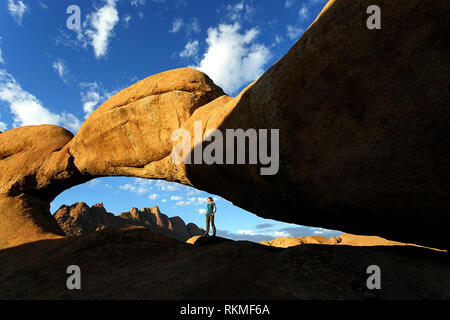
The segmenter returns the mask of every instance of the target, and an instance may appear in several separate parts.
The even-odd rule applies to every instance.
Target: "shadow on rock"
[[[199,235],[201,236],[196,236],[192,237],[185,242],[191,244],[198,246],[206,246],[219,244],[221,243],[233,241],[233,240],[225,238],[214,236],[209,236]]]

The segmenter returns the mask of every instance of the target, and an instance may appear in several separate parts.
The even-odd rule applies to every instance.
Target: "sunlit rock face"
[[[316,20],[289,52],[260,78],[234,98],[227,96],[203,73],[189,69],[178,69],[151,76],[118,93],[103,104],[87,119],[75,137],[62,128],[46,126],[16,128],[0,134],[0,239],[3,247],[56,235],[61,232],[49,215],[49,204],[57,194],[74,185],[102,176],[131,176],[181,182],[226,198],[236,205],[265,218],[362,234],[378,235],[392,240],[438,247],[448,247],[446,233],[450,223],[448,180],[449,172],[449,138],[448,77],[449,72],[448,53],[444,44],[449,32],[447,20],[448,1],[425,2],[416,0],[406,2],[381,0],[376,4],[382,8],[382,30],[368,30],[366,26],[366,9],[372,2],[363,1],[330,1]],[[173,164],[170,152],[177,142],[170,139],[173,131],[182,127],[193,135],[196,121],[202,121],[201,132],[216,128],[223,133],[228,129],[279,129],[279,169],[275,175],[260,175],[261,164],[208,165],[204,164]]]
[[[117,216],[107,211],[101,202],[89,207],[85,202],[79,202],[69,206],[64,204],[55,212],[53,216],[67,236],[79,236],[102,230],[107,227],[118,226],[142,226],[153,232],[159,233],[181,241],[185,241],[194,236],[202,235],[206,232],[193,223],[186,224],[180,217],[169,217],[160,211],[159,207],[155,206],[151,208],[143,208],[139,210],[134,207],[130,211],[121,213]]]
[[[72,133],[62,128],[51,125],[42,125],[38,126],[26,126],[12,129],[0,134],[0,248],[8,247],[14,245],[46,238],[57,238],[65,235],[50,214],[50,202],[60,193],[71,186],[89,179],[82,176],[73,164],[73,157],[67,152],[59,152],[73,137]]]

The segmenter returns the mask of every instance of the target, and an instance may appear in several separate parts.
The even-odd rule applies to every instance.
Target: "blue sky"
[[[207,73],[227,94],[234,96],[244,87],[256,79],[287,52],[312,22],[325,4],[326,0],[245,0],[223,1],[189,0],[106,0],[92,1],[58,0],[0,0],[0,132],[19,126],[49,123],[59,125],[75,133],[89,114],[109,97],[139,80],[159,72],[181,67],[192,67]],[[201,209],[205,208],[206,193],[180,184],[123,177],[101,178],[65,191],[52,204],[52,213],[61,205],[82,201],[91,205],[102,201],[107,210],[117,214],[133,207],[143,208],[157,205],[169,216],[179,216],[187,222],[193,222],[203,227],[204,219]],[[216,218],[219,234],[237,239],[257,241],[271,239],[277,236],[299,236],[317,234],[334,237],[338,232],[283,223],[260,218],[233,205],[225,199],[215,196],[218,209]],[[66,22],[70,15],[66,10],[71,4],[80,7],[81,23],[79,30],[68,29]]]

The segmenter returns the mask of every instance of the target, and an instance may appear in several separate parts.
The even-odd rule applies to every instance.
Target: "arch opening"
[[[204,234],[206,198],[212,196],[218,208],[216,219],[217,236],[238,240],[244,240],[256,242],[269,241],[281,237],[302,237],[320,235],[328,238],[340,236],[342,232],[320,228],[296,225],[270,219],[264,219],[234,205],[229,201],[216,195],[174,182],[126,177],[105,177],[94,179],[85,183],[71,188],[58,195],[51,203],[50,211],[66,234],[72,235],[75,233],[82,234],[95,231],[103,226],[122,225],[128,224],[132,225],[147,226],[149,230],[162,233],[180,240],[186,241],[189,234],[184,231],[176,234],[165,231],[177,229],[170,223],[171,219],[181,218],[183,225],[194,224],[198,227],[192,236]],[[167,216],[164,221],[160,221],[162,229],[154,228],[157,224],[156,220],[143,219],[139,220],[138,216],[150,214],[154,207],[158,207],[160,214]],[[71,213],[77,217],[73,222],[67,223],[67,216]],[[113,214],[115,218],[111,219],[109,213]],[[129,213],[134,214],[132,218]],[[85,214],[83,218],[78,217]],[[184,226],[178,229],[183,230]]]

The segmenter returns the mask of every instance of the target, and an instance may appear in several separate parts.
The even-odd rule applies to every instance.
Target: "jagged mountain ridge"
[[[98,203],[90,207],[85,202],[78,202],[69,206],[63,205],[54,213],[54,217],[63,231],[69,236],[77,236],[86,234],[110,226],[143,226],[151,231],[163,234],[181,241],[185,241],[191,237],[204,234],[205,230],[192,223],[185,224],[184,220],[177,216],[169,218],[168,216],[161,212],[158,206],[150,208],[143,208],[139,210],[134,207],[129,212],[123,212],[117,216],[109,212],[104,208],[103,203]]]

